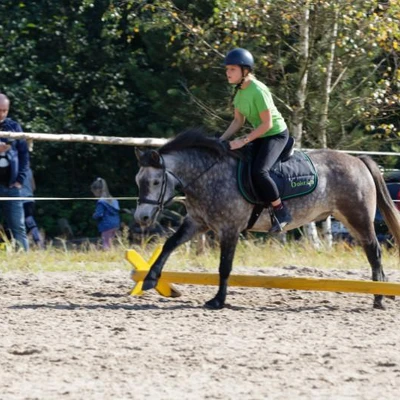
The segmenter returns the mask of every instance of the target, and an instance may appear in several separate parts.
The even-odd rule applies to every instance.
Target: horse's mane
[[[228,154],[232,155],[226,142],[221,141],[217,138],[207,135],[202,128],[192,128],[184,131],[178,134],[175,138],[168,142],[159,149],[159,154],[167,154],[172,152],[181,150],[194,148],[199,149],[204,149],[209,151],[213,153],[218,156],[223,156]]]

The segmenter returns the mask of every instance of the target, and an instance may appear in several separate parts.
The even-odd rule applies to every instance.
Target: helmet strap
[[[232,95],[230,100],[230,104],[232,105],[235,97],[237,93],[241,88],[243,83],[244,83],[246,76],[248,76],[247,74],[245,77],[244,70],[244,66],[240,65],[242,77],[240,82],[237,84],[236,84]]]
[[[232,105],[235,97],[237,93],[241,87],[245,79],[245,78],[242,73],[242,77],[241,81],[237,84],[236,84],[230,100],[230,104]]]

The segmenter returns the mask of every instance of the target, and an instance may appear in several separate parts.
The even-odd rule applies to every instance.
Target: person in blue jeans
[[[1,131],[16,132],[22,132],[21,126],[15,121],[7,117],[10,106],[10,99],[4,94],[0,93],[0,197],[16,198],[12,200],[1,200],[0,204],[6,225],[11,231],[12,235],[21,247],[22,246],[26,252],[29,248],[25,225],[24,213],[22,200],[18,199],[21,195],[20,191],[27,174],[29,159],[28,145],[26,141],[18,139],[1,138]]]
[[[120,219],[119,212],[120,210],[118,200],[112,198],[105,180],[101,178],[97,178],[91,185],[91,190],[94,196],[100,198],[97,202],[93,218],[97,221],[98,229],[101,234],[103,246],[103,249],[108,250],[111,246],[112,240],[115,236],[120,226]]]
[[[35,189],[36,191],[36,186],[32,170],[29,165],[26,178],[23,183],[20,194],[21,194],[23,204],[26,230],[28,235],[31,234],[34,242],[39,248],[44,249],[44,243],[40,232],[34,217],[35,209],[35,202],[33,199]]]

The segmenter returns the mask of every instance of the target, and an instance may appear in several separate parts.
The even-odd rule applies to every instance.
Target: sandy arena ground
[[[203,303],[215,294],[216,287],[194,286],[180,286],[184,296],[175,299],[163,298],[153,291],[141,297],[127,296],[133,285],[126,270],[104,273],[42,273],[34,274],[12,273],[0,274],[1,312],[0,337],[0,400],[83,399],[87,400],[112,399],[250,399],[351,399],[374,400],[378,398],[389,400],[400,399],[400,301],[386,301],[387,311],[372,310],[372,296],[324,292],[309,292],[267,289],[230,288],[227,308],[218,312],[203,309]],[[269,275],[305,276],[356,279],[369,279],[369,271],[329,271],[304,268],[289,267],[285,269],[236,269],[235,273],[263,273]],[[400,281],[400,271],[386,271],[391,281]]]

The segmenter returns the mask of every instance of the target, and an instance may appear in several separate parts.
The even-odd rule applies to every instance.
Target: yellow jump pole
[[[149,270],[160,254],[162,250],[162,246],[158,246],[151,257],[148,263],[134,250],[128,250],[126,253],[126,257],[127,261],[133,265],[134,269],[132,272],[132,279],[136,281],[136,285],[135,286],[130,293],[132,295],[139,295],[143,294],[142,287],[143,281]],[[155,289],[162,295],[166,297],[177,297],[181,296],[180,291],[173,286],[171,282],[163,279],[160,279]],[[140,280],[135,279],[135,273],[139,273],[142,276]]]
[[[356,293],[375,294],[391,296],[400,295],[400,283],[395,283],[368,281],[346,280],[311,278],[264,276],[242,275],[230,275],[228,286],[273,288],[299,290],[318,291],[351,292]],[[175,297],[179,295],[177,289],[173,287],[173,283],[178,284],[207,285],[219,285],[219,274],[199,273],[171,272],[166,271],[162,273],[158,286],[162,284],[163,288],[168,287],[175,293]],[[135,292],[136,287],[141,286],[144,279],[151,264],[147,264],[147,270],[136,268],[136,264],[137,260],[144,260],[133,250],[127,250],[127,260],[132,263],[135,269],[132,272],[132,279],[137,282],[131,294],[140,294]],[[163,296],[172,296],[167,289],[163,289],[163,294],[157,286],[156,288]],[[152,256],[152,260],[156,258]]]

